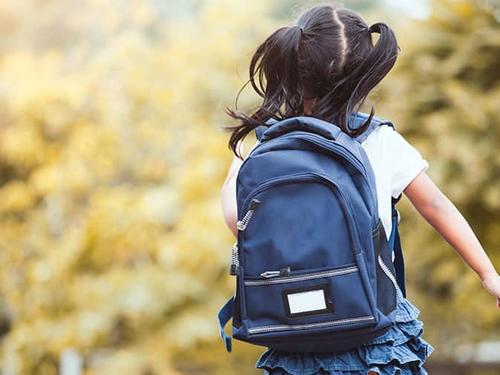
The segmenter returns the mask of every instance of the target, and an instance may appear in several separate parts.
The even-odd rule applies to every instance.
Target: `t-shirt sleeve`
[[[391,173],[391,194],[393,198],[398,198],[404,190],[417,175],[426,170],[429,166],[428,162],[424,159],[418,150],[406,140],[403,136],[390,127],[390,131],[387,132],[386,143],[386,151],[389,157]]]

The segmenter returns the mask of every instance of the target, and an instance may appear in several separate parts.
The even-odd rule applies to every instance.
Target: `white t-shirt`
[[[402,136],[390,126],[383,125],[377,127],[367,138],[362,145],[368,156],[375,176],[378,199],[378,206],[379,214],[388,239],[391,233],[392,228],[391,197],[397,198],[414,178],[421,172],[426,170],[429,166],[427,161],[422,157],[418,150],[414,147]]]

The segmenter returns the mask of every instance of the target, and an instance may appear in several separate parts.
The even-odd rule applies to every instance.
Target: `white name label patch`
[[[324,289],[320,289],[318,290],[314,290],[295,293],[287,294],[288,304],[289,304],[290,314],[294,314],[308,312],[312,312],[320,310],[326,310],[327,306],[327,303],[325,299]]]

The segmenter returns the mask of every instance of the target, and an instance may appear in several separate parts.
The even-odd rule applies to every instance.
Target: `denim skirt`
[[[404,297],[399,287],[397,291],[396,323],[384,334],[363,345],[349,351],[326,353],[296,353],[280,351],[268,348],[260,357],[256,363],[255,367],[264,370],[264,375],[314,375],[318,374],[325,375],[365,375],[370,371],[383,375],[422,375],[428,372],[422,367],[427,358],[434,350],[433,346],[424,340],[421,336],[423,332],[423,323],[417,319],[420,310]]]

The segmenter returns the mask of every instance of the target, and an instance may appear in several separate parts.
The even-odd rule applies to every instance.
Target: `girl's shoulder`
[[[375,175],[384,175],[391,184],[391,195],[396,198],[400,195],[409,182],[419,174],[427,169],[429,165],[427,161],[416,147],[409,142],[404,136],[393,127],[385,125],[379,125],[367,138],[362,144],[374,168]]]
[[[381,148],[386,151],[391,153],[404,152],[413,152],[417,149],[399,132],[394,128],[396,127],[386,124],[381,124],[374,129],[367,138],[362,144],[366,148],[374,147]]]

